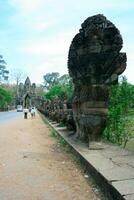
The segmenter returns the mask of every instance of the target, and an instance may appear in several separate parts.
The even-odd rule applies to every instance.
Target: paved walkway
[[[95,195],[89,185],[78,167],[73,162],[70,158],[69,154],[63,152],[61,147],[60,147],[55,139],[50,136],[50,132],[38,115],[35,119],[27,119],[20,118],[13,121],[7,124],[0,125],[0,200],[97,200],[101,199]]]

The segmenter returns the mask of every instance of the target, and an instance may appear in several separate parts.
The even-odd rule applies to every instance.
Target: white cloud
[[[43,31],[49,27],[51,25],[47,22],[38,22],[40,23],[36,23],[33,27],[33,29],[39,31],[39,32]]]
[[[110,1],[104,0],[100,0],[102,1],[97,0],[91,1],[93,0],[83,0],[85,1],[79,0],[80,1],[76,0],[51,0],[8,0],[10,4],[11,5],[16,9],[17,13],[17,15],[28,17],[33,14],[34,16],[35,14],[42,15],[46,15],[46,14],[48,11],[48,15],[55,16],[58,14],[63,16],[70,13],[70,11],[78,12],[77,11],[81,12],[88,9],[92,16],[92,12],[95,12],[95,14],[98,12],[102,12],[102,13],[108,10],[118,10],[119,12],[123,9],[124,11],[130,9],[134,8],[134,2],[131,0],[124,1],[118,0],[108,0]]]
[[[23,42],[23,44],[20,49],[21,52],[24,53],[35,56],[45,56],[43,57],[52,56],[50,57],[55,56],[53,57],[60,55],[58,56],[66,55],[69,49],[70,44],[73,36],[73,33],[69,32],[71,33],[61,32],[63,33],[55,34],[55,36],[47,38],[42,37],[35,40],[34,38],[31,38],[31,40]]]
[[[9,0],[10,5],[14,8],[16,12],[11,16],[10,17],[10,22],[15,25],[15,27],[21,28],[22,29],[27,31],[25,32],[32,31],[33,31],[33,35],[36,32],[42,32],[47,29],[55,23],[56,21],[54,18],[47,15],[47,7],[52,0]]]
[[[43,5],[44,7],[45,3],[49,2],[49,0],[10,0],[8,1],[12,4],[11,5],[15,7],[18,12],[20,12],[20,14],[30,14],[36,11],[41,9]]]
[[[68,72],[67,63],[69,47],[71,43],[71,41],[74,35],[74,32],[62,32],[55,34],[55,36],[54,37],[44,38],[44,37],[36,39],[32,38],[28,41],[23,41],[23,45],[18,49],[20,53],[20,54],[24,55],[28,58],[30,58],[27,62],[25,68],[27,69],[28,73],[31,78],[31,80],[39,83],[39,81],[43,80],[43,75],[49,72],[59,72],[60,74],[64,74]],[[35,62],[33,62],[29,66],[29,61],[32,57]]]
[[[67,62],[68,61],[63,58],[65,57],[54,57],[56,58],[52,57],[54,58],[47,58],[46,62],[45,60],[41,63],[36,64],[31,67],[28,68],[28,74],[32,82],[35,82],[40,83],[42,81],[43,83],[43,75],[46,75],[44,74],[54,72],[58,72],[62,75],[68,73]]]

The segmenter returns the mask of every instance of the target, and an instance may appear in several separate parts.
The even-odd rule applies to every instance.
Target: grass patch
[[[49,126],[50,131],[51,133],[51,137],[55,138],[56,140],[57,138],[58,143],[63,146],[67,146],[67,142],[58,134],[56,130]]]
[[[51,137],[53,137],[57,139],[58,138],[58,134],[57,133],[54,129],[50,128],[51,130]]]

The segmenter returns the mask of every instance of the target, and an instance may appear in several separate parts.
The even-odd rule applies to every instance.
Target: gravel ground
[[[93,187],[87,179],[82,170],[69,154],[61,146],[56,139],[52,137],[49,129],[44,123],[39,115],[37,114],[35,119],[31,119],[30,117],[27,119],[20,118],[13,121],[11,123],[0,125],[0,200],[100,200],[100,195],[98,195],[93,191]]]

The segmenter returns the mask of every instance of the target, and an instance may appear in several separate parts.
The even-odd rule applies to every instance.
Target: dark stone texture
[[[123,43],[123,41],[119,31],[114,24],[107,20],[105,16],[99,14],[91,17],[87,18],[81,26],[79,33],[75,36],[72,42],[69,50],[68,63],[69,73],[73,80],[74,85],[75,85],[73,97],[73,113],[76,124],[77,129],[76,134],[79,139],[90,141],[99,140],[100,136],[106,125],[107,111],[109,94],[110,84],[118,84],[118,76],[125,70],[126,66],[126,53],[120,53]]]

